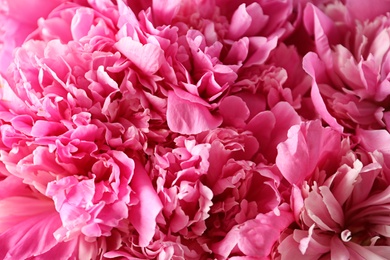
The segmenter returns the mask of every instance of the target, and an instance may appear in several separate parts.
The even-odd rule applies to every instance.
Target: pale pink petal
[[[160,68],[165,59],[164,56],[163,51],[160,47],[156,45],[151,43],[147,43],[144,45],[139,42],[134,40],[129,37],[125,37],[120,39],[116,44],[115,42],[115,47],[140,69],[140,71],[146,74],[146,75],[150,75],[156,73]]]
[[[152,2],[152,6],[154,14],[154,18],[156,19],[155,24],[161,25],[162,24],[170,24],[177,14],[180,8],[180,5],[181,1],[177,0],[171,1],[173,0],[162,0],[164,1],[158,0],[153,0]]]
[[[72,20],[71,27],[71,31],[73,39],[77,41],[81,39],[84,36],[86,36],[93,25],[94,13],[92,9],[86,8],[78,8]]]

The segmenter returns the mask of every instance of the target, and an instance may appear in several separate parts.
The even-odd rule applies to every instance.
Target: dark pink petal
[[[247,130],[251,131],[258,141],[260,146],[260,150],[263,155],[270,161],[274,161],[276,157],[277,153],[277,145],[287,139],[287,133],[290,128],[294,125],[298,124],[302,121],[299,116],[295,110],[286,102],[280,102],[269,111],[264,111],[259,113],[250,120],[246,127]],[[263,129],[260,132],[259,129]]]

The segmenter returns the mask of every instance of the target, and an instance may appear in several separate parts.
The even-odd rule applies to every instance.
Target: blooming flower
[[[315,182],[311,185],[306,184],[302,188],[301,194],[295,187],[294,200],[301,201],[302,208],[298,216],[300,228],[288,231],[278,248],[281,259],[300,258],[313,258],[318,259],[322,257],[364,259],[386,259],[389,248],[389,235],[385,228],[389,225],[388,211],[389,201],[387,197],[389,187],[383,178],[383,170],[381,164],[373,159],[365,164],[358,159],[356,154],[349,152],[342,158],[342,163],[335,173],[323,181]]]
[[[7,259],[263,259],[322,258],[349,259],[385,259],[389,253],[389,187],[390,173],[388,95],[389,2],[375,0],[369,9],[367,2],[347,0],[260,0],[242,1],[204,0],[166,1],[56,0],[49,3],[38,0],[28,2],[0,0],[0,259]]]
[[[387,111],[382,102],[388,97],[387,60],[387,52],[388,48],[386,44],[388,36],[388,17],[382,12],[386,9],[379,9],[372,12],[379,12],[376,16],[367,11],[362,11],[357,14],[362,6],[358,7],[349,0],[345,6],[337,1],[325,7],[324,12],[312,5],[308,5],[305,10],[304,23],[310,34],[314,35],[317,54],[309,53],[304,57],[303,67],[313,79],[312,96],[315,107],[327,123],[340,130],[344,127],[348,133],[357,127],[368,128],[386,128],[388,119]],[[373,20],[363,20],[369,17]],[[351,21],[351,17],[357,19]]]

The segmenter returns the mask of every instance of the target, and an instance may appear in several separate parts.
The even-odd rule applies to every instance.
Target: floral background
[[[51,0],[0,0],[0,259],[386,259],[390,254],[390,15],[390,0],[259,0],[255,1],[219,0]]]

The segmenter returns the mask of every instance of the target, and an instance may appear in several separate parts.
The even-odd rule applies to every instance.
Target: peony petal
[[[364,21],[367,19],[373,19],[379,15],[383,15],[390,11],[390,1],[388,0],[379,0],[363,1],[349,0],[345,0],[345,4],[347,8],[351,13],[354,18],[359,20]]]
[[[9,229],[0,235],[0,258],[2,259],[6,258],[11,259],[26,259],[46,252],[58,244],[53,234],[61,225],[61,221],[57,213],[50,212],[29,218]]]
[[[245,4],[241,4],[234,13],[231,20],[227,37],[233,40],[237,40],[249,29],[252,22],[252,18],[248,13],[246,9],[246,5]]]
[[[156,226],[156,218],[162,209],[162,204],[156,192],[153,187],[151,182],[142,164],[136,161],[135,166],[133,178],[131,182],[131,186],[135,194],[131,196],[136,196],[139,202],[135,205],[130,207],[130,211],[129,218],[132,223],[139,234],[139,245],[144,247],[148,245],[154,235]]]
[[[71,30],[72,36],[74,40],[79,41],[82,37],[87,36],[89,31],[93,25],[94,16],[94,12],[92,9],[88,8],[78,8],[72,20],[71,26]]]
[[[318,112],[327,123],[339,132],[343,132],[343,128],[336,120],[328,111],[324,100],[321,95],[319,87],[316,81],[318,76],[317,77],[317,73],[323,71],[324,65],[322,61],[318,58],[317,54],[313,53],[308,53],[303,60],[303,67],[308,74],[313,78],[311,93],[311,97],[313,101],[315,107]]]
[[[295,126],[291,127],[288,133],[288,139],[277,146],[278,154],[276,158],[276,164],[283,175],[290,183],[300,185],[306,178],[312,174],[316,167],[318,167],[335,157],[340,149],[340,139],[341,137],[339,133],[329,128],[322,128],[320,120],[306,122],[301,124],[301,126]]]
[[[214,129],[219,126],[222,122],[222,118],[219,116],[212,115],[208,108],[200,104],[191,102],[191,101],[179,98],[173,91],[168,92],[167,111],[167,120],[168,126],[172,132],[177,132],[183,134],[196,134],[208,130]]]
[[[142,44],[136,41],[129,37],[124,37],[119,40],[114,46],[132,62],[144,73],[148,75],[155,74],[160,68],[165,60],[163,50],[158,46],[154,44],[150,43]]]
[[[281,211],[280,215],[277,215],[273,212],[265,214],[258,214],[255,219],[247,221],[240,225],[233,227],[225,237],[223,240],[213,245],[212,248],[213,252],[225,259],[232,253],[233,249],[237,246],[244,255],[255,257],[266,257],[270,254],[272,247],[279,237],[281,232],[294,220],[291,212],[286,211],[284,206],[280,207]]]
[[[309,33],[313,35],[314,34],[315,39],[316,51],[321,59],[325,62],[325,66],[331,70],[333,66],[333,60],[331,51],[330,44],[335,44],[339,42],[339,36],[334,23],[331,18],[326,15],[317,7],[310,3],[306,7],[304,11],[304,24]]]
[[[180,5],[181,1],[179,0],[153,0],[152,5],[152,7],[155,20],[156,19],[155,23],[159,25],[166,24],[170,24],[177,14],[180,8]]]
[[[348,250],[342,241],[336,236],[334,236],[331,240],[331,245],[330,243],[331,248],[331,252],[330,250],[331,255],[331,259],[351,259],[350,256],[350,254]]]
[[[245,121],[249,118],[250,112],[244,101],[239,97],[235,96],[229,96],[222,100],[222,101],[219,107],[220,111],[221,116],[222,115],[224,122],[225,125],[228,125],[233,126],[237,128],[244,128],[246,124]]]

